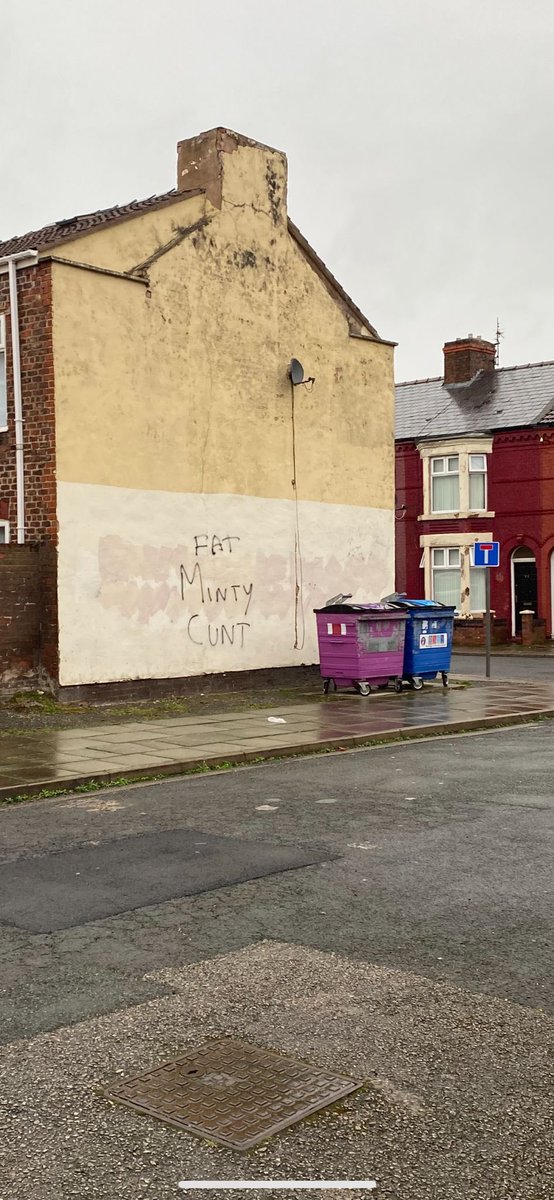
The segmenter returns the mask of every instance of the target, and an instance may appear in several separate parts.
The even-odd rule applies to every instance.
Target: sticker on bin
[[[439,647],[446,647],[448,643],[448,636],[446,632],[442,633],[432,634],[420,634],[419,645],[420,649],[434,648]]]
[[[330,636],[346,636],[347,628],[345,623],[327,623],[327,634]]]

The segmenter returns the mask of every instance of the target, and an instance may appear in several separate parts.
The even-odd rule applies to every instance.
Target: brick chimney
[[[443,382],[445,386],[469,382],[479,371],[493,371],[495,366],[496,352],[495,344],[469,334],[467,337],[445,343],[443,348],[444,358],[444,378]]]

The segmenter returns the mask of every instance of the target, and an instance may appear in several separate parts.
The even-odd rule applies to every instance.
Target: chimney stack
[[[287,193],[287,160],[283,153],[223,127],[219,127],[179,142],[177,148],[178,154],[177,191],[202,188],[211,204],[220,210],[225,203],[231,208],[247,210],[269,216],[275,225],[287,221],[286,197]]]
[[[444,358],[444,378],[443,382],[445,386],[469,382],[481,371],[494,371],[496,356],[496,344],[470,334],[466,337],[445,343],[443,348]]]

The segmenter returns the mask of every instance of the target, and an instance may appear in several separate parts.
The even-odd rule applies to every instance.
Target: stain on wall
[[[60,676],[62,686],[124,679],[172,677],[317,662],[314,609],[339,591],[352,591],[358,599],[377,599],[392,588],[390,553],[392,516],[384,511],[301,502],[298,515],[302,549],[299,606],[296,605],[294,538],[297,516],[294,503],[249,497],[140,492],[89,485],[64,484],[59,487],[59,511],[64,532],[59,559],[62,638]],[[83,527],[88,523],[89,535],[83,538]]]

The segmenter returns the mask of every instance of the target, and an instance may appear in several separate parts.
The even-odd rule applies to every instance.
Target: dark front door
[[[535,562],[527,561],[514,561],[515,625],[516,634],[521,634],[521,611],[526,610],[532,610],[537,616],[537,570]]]

